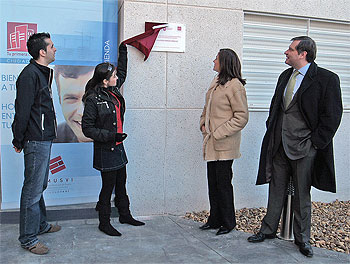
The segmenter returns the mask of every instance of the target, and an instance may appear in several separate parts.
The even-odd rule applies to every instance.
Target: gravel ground
[[[331,203],[312,202],[312,218],[311,237],[310,242],[312,246],[350,254],[350,201],[339,201],[337,200]],[[236,217],[237,225],[235,229],[249,233],[255,233],[259,230],[262,219],[266,213],[266,208],[260,207],[262,208],[243,208],[239,210],[236,210]],[[209,214],[208,210],[199,212],[186,213],[185,218],[194,220],[195,221],[205,223]]]

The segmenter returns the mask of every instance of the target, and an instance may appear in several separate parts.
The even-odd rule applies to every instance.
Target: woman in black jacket
[[[144,223],[134,219],[131,214],[129,208],[129,201],[126,189],[126,165],[128,161],[122,141],[128,136],[123,131],[123,119],[125,111],[125,101],[119,89],[126,79],[127,65],[127,49],[125,45],[121,44],[119,50],[118,68],[116,69],[113,64],[107,63],[98,64],[95,68],[93,77],[88,82],[86,86],[83,101],[85,105],[82,120],[82,129],[85,136],[94,140],[94,148],[93,167],[101,172],[102,182],[102,187],[96,209],[99,213],[99,229],[108,235],[113,236],[120,236],[121,234],[110,224],[111,206],[111,196],[114,187],[115,189],[115,205],[118,209],[120,223],[125,223],[136,226],[144,225]]]

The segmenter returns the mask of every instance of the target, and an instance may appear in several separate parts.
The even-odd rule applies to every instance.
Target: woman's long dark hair
[[[113,64],[106,62],[97,65],[95,68],[93,76],[87,83],[85,87],[85,92],[83,98],[83,102],[85,102],[87,96],[90,91],[91,90],[96,88],[97,86],[102,84],[104,79],[109,80],[109,79],[112,75],[115,69],[115,67]]]
[[[242,78],[241,69],[241,64],[239,58],[235,52],[233,50],[229,49],[220,49],[219,53],[218,54],[220,69],[220,71],[218,75],[218,83],[222,85],[234,78],[238,78],[240,82],[244,85],[246,84],[246,80]]]

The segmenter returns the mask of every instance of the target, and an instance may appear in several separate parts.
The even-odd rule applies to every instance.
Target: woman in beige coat
[[[233,199],[232,174],[232,168],[233,160],[240,157],[241,130],[244,128],[248,121],[248,110],[246,92],[244,86],[246,80],[242,79],[241,70],[241,65],[237,55],[232,49],[221,49],[214,60],[214,70],[219,74],[214,78],[206,95],[206,102],[200,120],[200,128],[204,138],[203,147],[203,152],[204,158],[207,162],[207,171],[210,207],[210,215],[206,224],[199,228],[203,230],[220,228],[216,234],[220,235],[229,233],[236,225],[235,212]]]

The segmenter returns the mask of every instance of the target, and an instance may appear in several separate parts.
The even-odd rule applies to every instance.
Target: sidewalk
[[[62,226],[62,230],[56,233],[40,235],[39,239],[44,243],[49,246],[50,250],[48,254],[43,256],[34,255],[21,248],[18,241],[18,224],[0,224],[0,260],[1,264],[14,263],[80,263],[84,264],[91,263],[97,264],[102,263],[239,263],[257,263],[261,264],[282,263],[333,263],[350,263],[350,255],[335,252],[324,249],[314,248],[314,258],[308,258],[303,256],[292,242],[275,239],[256,244],[248,243],[247,238],[250,234],[234,230],[227,235],[215,236],[215,230],[203,231],[197,229],[201,224],[175,216],[152,216],[137,218],[146,222],[146,226],[136,227],[119,224],[117,217],[112,220],[113,225],[122,233],[122,237],[109,237],[97,229],[98,219],[61,221],[57,222]]]

